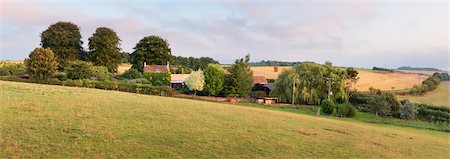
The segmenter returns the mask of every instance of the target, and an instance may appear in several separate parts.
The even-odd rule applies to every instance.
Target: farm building
[[[191,74],[171,74],[171,87],[174,89],[181,89],[183,86],[185,81],[189,76]]]
[[[169,62],[168,61],[166,65],[147,65],[145,61],[144,63],[144,67],[143,69],[144,73],[147,72],[169,72],[170,70],[169,66]]]
[[[253,76],[253,84],[259,84],[257,83],[262,84],[268,84],[268,82],[265,76]]]

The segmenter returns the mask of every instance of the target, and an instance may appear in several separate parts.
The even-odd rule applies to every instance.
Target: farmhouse
[[[146,72],[170,72],[169,63],[169,62],[168,60],[166,65],[147,65],[145,61],[144,63],[144,67],[143,70],[144,74]]]

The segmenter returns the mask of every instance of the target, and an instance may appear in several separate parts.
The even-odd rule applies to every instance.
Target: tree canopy
[[[203,71],[199,70],[197,71],[193,71],[186,80],[185,83],[189,90],[194,91],[202,91],[204,89],[205,81],[205,77]]]
[[[132,62],[133,66],[131,67],[137,69],[142,72],[143,70],[143,63],[145,62],[150,65],[152,64],[157,65],[165,65],[167,61],[173,62],[172,61],[172,59],[171,50],[167,41],[158,36],[152,35],[153,36],[149,36],[145,37],[138,42],[134,48],[135,51],[131,54],[132,58],[131,64]]]
[[[70,22],[57,22],[57,23],[50,25],[50,27],[41,33],[41,44],[43,48],[49,48],[53,51],[56,56],[58,61],[61,69],[65,65],[70,61],[80,59],[83,50],[82,46],[83,42],[81,40],[80,28],[76,25]]]
[[[174,56],[173,59],[173,65],[179,65],[188,67],[192,69],[192,70],[205,69],[210,64],[219,64],[219,62],[209,57],[199,57],[201,58],[190,57]]]
[[[329,88],[333,94],[331,96],[332,100],[336,100],[343,101],[347,100],[347,96],[345,92],[345,85],[346,75],[345,70],[333,67],[331,63],[327,62],[323,65],[318,64],[310,62],[304,62],[306,63],[299,64],[293,67],[293,69],[284,72],[280,74],[274,85],[275,87],[273,91],[271,92],[273,96],[277,97],[283,102],[292,102],[293,81],[295,82],[294,97],[295,103],[301,102],[307,104],[319,104],[322,100],[327,98],[329,93]]]
[[[30,53],[29,58],[25,59],[25,63],[27,72],[32,78],[41,79],[48,79],[52,77],[56,72],[58,65],[57,59],[52,50],[48,48],[37,48],[32,52]]]
[[[120,39],[117,35],[115,31],[109,28],[101,27],[96,29],[95,33],[89,39],[89,57],[93,64],[99,66],[106,66],[109,72],[116,72],[118,66],[121,62],[120,43]]]
[[[204,90],[207,94],[215,96],[216,95],[221,91],[222,91],[224,82],[224,70],[220,65],[216,64],[209,64],[208,67],[205,68],[204,73],[205,79],[205,83]]]
[[[235,77],[236,83],[235,82],[236,86],[235,87],[237,95],[238,93],[241,97],[245,97],[248,96],[251,89],[253,85],[253,73],[250,67],[249,60],[250,62],[250,55],[246,55],[246,57],[244,58],[236,59],[234,64],[233,64],[229,70],[229,71],[234,79]]]

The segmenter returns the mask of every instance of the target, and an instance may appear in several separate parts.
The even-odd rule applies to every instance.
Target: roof
[[[165,65],[149,65],[145,66],[143,70],[145,71],[143,72],[169,72],[168,67]]]
[[[268,83],[266,77],[264,76],[253,76],[253,83],[266,84]]]
[[[188,78],[190,74],[171,74],[171,83],[182,83]]]
[[[274,84],[272,83],[267,83],[269,84],[264,84],[264,87],[266,87],[270,90],[273,90],[274,86]]]

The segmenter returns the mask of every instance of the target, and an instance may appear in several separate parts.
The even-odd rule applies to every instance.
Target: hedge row
[[[74,87],[97,88],[97,89],[112,90],[142,94],[154,95],[167,96],[172,96],[172,89],[168,86],[154,86],[147,84],[136,84],[118,81],[101,81],[84,79],[82,80],[67,80],[63,81],[56,79],[44,80],[46,81],[38,80],[29,80],[21,78],[14,76],[0,76],[0,80],[9,81],[21,82],[32,83],[38,83],[42,84],[57,85]]]
[[[417,104],[418,108],[418,117],[419,119],[428,121],[433,122],[439,122],[450,123],[450,108],[445,107],[441,107],[424,104]]]

